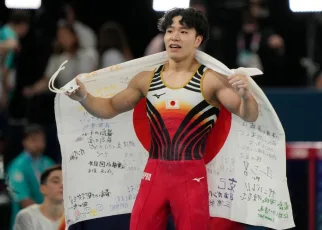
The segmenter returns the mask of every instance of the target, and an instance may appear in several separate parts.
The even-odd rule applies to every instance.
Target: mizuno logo
[[[200,177],[202,178],[195,178],[192,180],[198,181],[196,182],[200,182],[201,179],[204,179],[204,177]]]
[[[144,172],[143,174],[143,178],[141,179],[149,181],[151,180],[151,176],[153,176],[149,173]]]
[[[158,99],[163,95],[167,94],[165,93],[161,94],[158,94],[160,95],[157,94],[151,95],[154,96]]]

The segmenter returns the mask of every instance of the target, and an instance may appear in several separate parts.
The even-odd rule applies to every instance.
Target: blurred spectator
[[[253,15],[255,11],[250,8],[243,13],[242,20],[242,28],[237,38],[237,65],[244,67],[254,67],[263,70],[264,75],[256,78],[261,86],[283,85],[285,66],[285,48],[284,39],[270,28],[266,26],[261,26],[257,17]]]
[[[79,44],[81,48],[95,48],[97,44],[97,39],[95,34],[92,29],[77,20],[77,18],[74,6],[70,3],[65,5],[64,6],[64,14],[65,18],[59,21],[59,26],[67,23],[73,26],[79,38]]]
[[[69,24],[61,24],[58,29],[57,36],[57,42],[56,53],[51,56],[45,72],[45,76],[31,86],[25,88],[23,92],[25,96],[30,97],[41,94],[45,92],[49,92],[48,87],[48,83],[51,77],[65,60],[68,60],[65,70],[61,72],[59,76],[55,82],[56,83],[55,87],[59,88],[63,86],[78,75],[82,73],[88,73],[93,71],[98,68],[98,56],[96,51],[92,49],[84,49],[79,46],[79,40],[77,35],[73,27]]]
[[[17,215],[14,226],[14,230],[34,230],[38,229],[47,230],[57,230],[60,224],[63,217],[63,194],[62,173],[62,169],[60,165],[56,165],[44,171],[41,176],[40,183],[40,190],[44,197],[44,202],[41,204],[35,204],[28,207],[20,211]]]
[[[46,145],[45,136],[43,129],[37,125],[31,125],[26,128],[24,134],[23,143],[24,151],[19,155],[9,164],[8,169],[9,185],[13,191],[11,195],[13,199],[12,206],[12,225],[19,210],[27,207],[33,204],[43,202],[43,196],[40,190],[40,175],[48,168],[54,165],[54,162],[49,158],[43,155],[44,150]]]
[[[250,11],[253,16],[257,18],[264,19],[269,17],[270,15],[269,9],[263,6],[263,0],[251,0],[249,1],[250,5]]]
[[[19,38],[24,37],[27,33],[29,29],[29,25],[30,19],[29,14],[25,11],[22,10],[12,11],[8,23],[0,29],[0,40],[2,48],[7,48],[2,50],[2,57],[0,57],[0,74],[2,83],[1,86],[1,98],[0,102],[2,107],[6,107],[7,104],[12,94],[15,82],[14,75],[12,73],[14,69],[14,60],[15,52],[17,52],[19,48]]]
[[[321,41],[322,37],[322,15],[321,13],[318,17],[317,15],[317,25],[316,32],[317,36],[316,36],[315,52],[315,62],[317,63],[317,67],[316,69],[318,70],[316,74],[315,72],[314,84],[316,88],[322,90],[322,45],[320,41]]]
[[[116,23],[112,22],[107,22],[101,27],[99,37],[99,48],[98,46],[99,54],[101,59],[100,64],[100,68],[103,68],[117,64],[127,61],[133,58],[132,54],[129,47],[126,36],[121,26]]]
[[[318,90],[322,90],[322,71],[318,73],[315,79],[315,88],[320,89]]]
[[[158,53],[164,51],[165,51],[164,42],[164,35],[163,33],[159,33],[154,37],[152,39],[147,46],[145,50],[144,55],[146,56]]]
[[[4,171],[5,169],[4,162],[4,158],[2,152],[2,144],[1,142],[0,159],[0,209],[1,217],[0,219],[7,220],[5,221],[0,221],[0,228],[3,229],[9,229],[10,227],[10,221],[6,221],[9,220],[10,220],[11,214],[11,213],[7,211],[10,210],[10,197],[8,193],[8,189],[9,189],[7,185]]]
[[[237,51],[238,49],[237,64],[238,66],[258,68],[262,70],[263,68],[258,52],[261,43],[262,35],[259,30],[259,26],[257,22],[255,17],[254,17],[248,12],[244,12],[243,19],[242,30],[239,35],[237,39]]]
[[[8,40],[0,41],[0,55],[3,56],[8,52],[8,51],[13,50],[18,48],[18,41],[15,39],[10,39]]]
[[[66,225],[66,221],[64,216],[63,216],[58,229],[56,230],[67,230]]]
[[[199,48],[199,50],[203,51],[213,57],[225,63],[227,62],[225,55],[224,35],[224,30],[223,30],[217,25],[211,24],[211,21],[209,20],[210,25],[209,38],[207,41],[202,44]],[[203,0],[191,0],[190,3],[190,7],[194,8],[200,11],[205,14],[209,19],[211,12],[207,11],[207,5],[205,1]]]

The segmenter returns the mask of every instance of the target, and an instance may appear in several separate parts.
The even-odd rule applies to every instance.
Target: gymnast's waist
[[[198,161],[202,160],[203,162],[203,158],[204,154],[200,154],[199,152],[189,152],[181,154],[177,153],[170,153],[150,152],[149,155],[149,159],[153,160],[157,160],[161,162],[181,162]]]
[[[185,164],[186,165],[192,164],[190,165],[200,164],[205,165],[204,160],[205,159],[194,159],[190,160],[184,159],[177,160],[169,159],[164,159],[150,158],[149,156],[148,161],[148,163],[155,164],[175,165]]]

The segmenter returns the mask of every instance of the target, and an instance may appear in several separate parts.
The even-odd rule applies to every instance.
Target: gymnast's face
[[[177,16],[173,18],[173,24],[168,27],[164,36],[165,47],[170,59],[172,59],[175,61],[181,61],[189,57],[194,56],[196,50],[202,42],[202,36],[197,36],[196,30],[193,28],[188,28],[184,23],[180,22],[183,16]]]

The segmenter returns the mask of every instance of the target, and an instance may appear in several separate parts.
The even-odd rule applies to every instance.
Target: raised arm
[[[256,101],[250,92],[248,88],[248,81],[246,76],[241,74],[237,74],[232,76],[228,78],[213,71],[207,71],[204,81],[204,85],[208,85],[211,89],[213,97],[218,102],[224,106],[228,110],[238,116],[244,120],[249,122],[253,122],[257,120],[258,116],[258,105]]]
[[[127,88],[110,98],[106,98],[96,97],[87,92],[85,86],[78,80],[76,80],[80,88],[69,96],[72,99],[80,102],[85,109],[91,114],[96,117],[105,119],[109,119],[114,117],[121,113],[129,111],[133,109],[144,95],[144,94],[147,89],[149,81],[149,77],[151,76],[151,72],[142,72],[135,76],[130,82]]]

